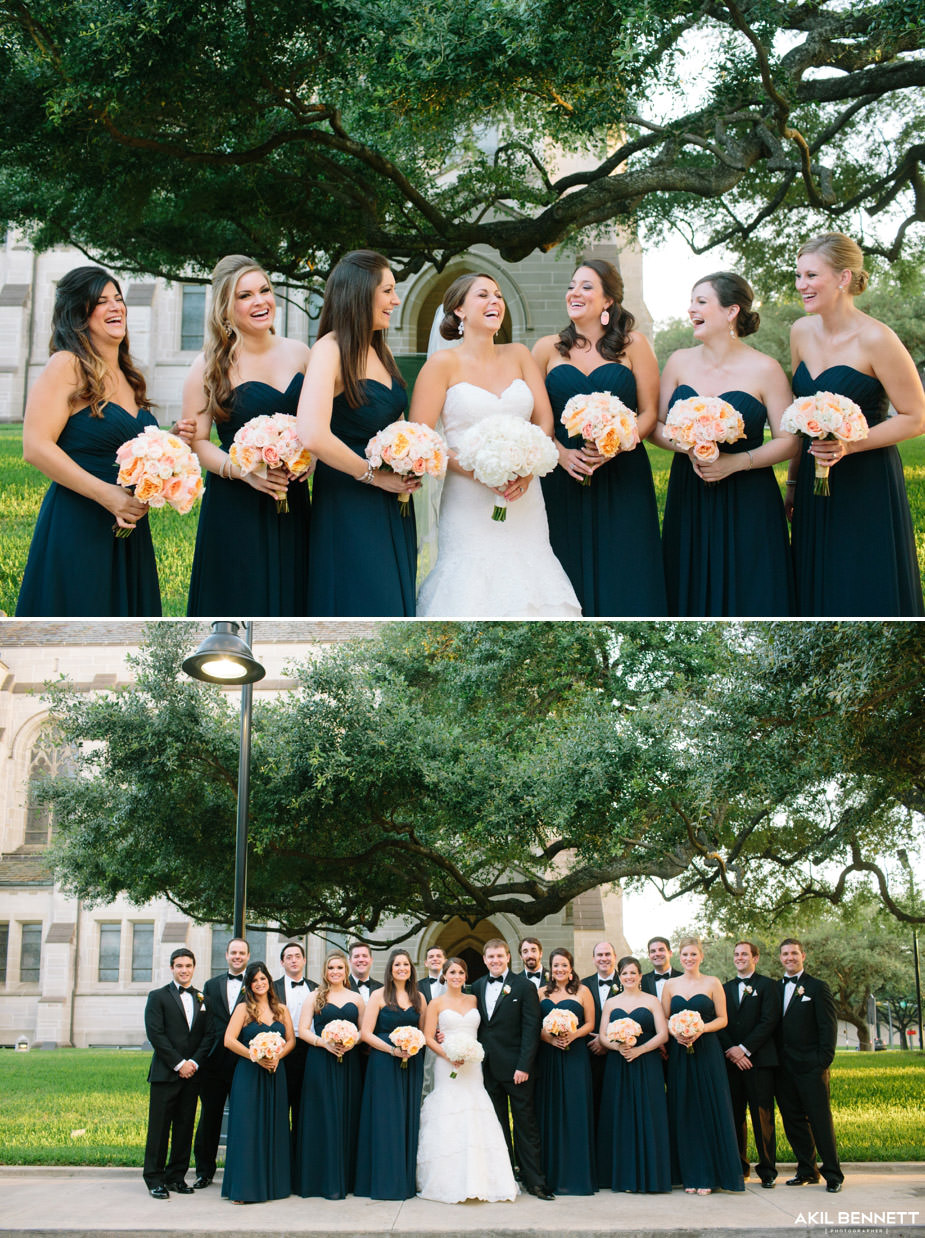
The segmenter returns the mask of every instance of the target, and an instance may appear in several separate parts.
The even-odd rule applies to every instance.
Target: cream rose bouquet
[[[683,1009],[670,1016],[668,1021],[669,1032],[677,1038],[703,1032],[704,1026],[702,1017],[696,1010],[688,1009]],[[694,1052],[694,1045],[689,1043],[686,1047],[689,1054]]]
[[[573,1011],[558,1008],[554,1008],[544,1018],[542,1022],[542,1028],[549,1036],[556,1037],[577,1031],[578,1025],[578,1019]]]
[[[718,397],[695,396],[677,401],[672,407],[667,416],[664,429],[666,437],[690,453],[694,460],[708,463],[717,459],[719,455],[718,443],[732,443],[745,437],[744,423],[741,415],[732,405]]]
[[[280,1033],[273,1031],[257,1033],[249,1043],[248,1050],[250,1058],[253,1062],[278,1060],[281,1052],[285,1045],[285,1039]]]
[[[547,475],[558,465],[558,454],[553,441],[539,426],[509,414],[499,413],[490,415],[469,428],[462,436],[457,451],[458,462],[462,468],[472,472],[476,480],[493,489],[498,489],[518,477]],[[502,496],[496,496],[492,515],[494,521],[505,521],[508,503]]]
[[[426,1044],[424,1035],[419,1028],[407,1025],[403,1025],[396,1028],[389,1034],[389,1038],[394,1045],[410,1057],[415,1056]],[[401,1063],[401,1069],[407,1069],[407,1059],[403,1059]]]
[[[444,476],[447,464],[447,449],[445,441],[435,430],[422,423],[399,420],[385,427],[372,437],[366,447],[365,454],[373,468],[384,468],[402,476],[430,476],[438,479]],[[400,512],[403,517],[407,516],[410,509],[410,492],[399,493]]]
[[[586,442],[592,442],[604,459],[610,459],[619,452],[634,449],[640,442],[635,413],[615,396],[607,392],[595,392],[587,394],[578,394],[570,398],[564,407],[559,419],[571,437],[581,436]],[[580,485],[589,486],[593,478],[586,476],[581,479]]]
[[[632,1018],[625,1017],[611,1021],[604,1033],[604,1038],[608,1043],[630,1047],[634,1046],[642,1033],[642,1026]]]
[[[147,426],[143,431],[120,446],[115,454],[118,467],[117,484],[133,491],[137,500],[155,508],[169,505],[182,514],[188,513],[203,490],[200,462],[198,458],[180,438],[159,427]],[[127,537],[132,529],[113,526],[116,537]]]
[[[344,1019],[335,1019],[325,1025],[321,1032],[320,1037],[324,1043],[336,1045],[346,1050],[351,1050],[359,1041],[359,1030],[352,1021]],[[338,1056],[337,1060],[339,1064],[343,1065],[343,1056]]]
[[[232,463],[238,467],[243,476],[252,473],[265,478],[269,468],[284,468],[293,479],[300,476],[310,467],[312,460],[311,453],[303,445],[296,431],[296,418],[290,414],[276,413],[253,418],[240,427],[235,434],[229,453]],[[288,499],[284,497],[276,500],[278,514],[289,512]]]
[[[793,401],[784,412],[781,419],[782,430],[812,439],[854,442],[867,437],[869,430],[868,424],[861,409],[855,402],[844,396],[825,391]],[[825,497],[830,495],[829,476],[830,466],[815,460],[814,494]]]

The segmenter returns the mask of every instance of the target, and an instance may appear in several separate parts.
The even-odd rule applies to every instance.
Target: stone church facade
[[[47,812],[29,794],[35,780],[68,771],[69,756],[49,737],[47,707],[42,697],[45,684],[64,675],[87,694],[132,683],[132,670],[125,660],[143,638],[144,624],[130,621],[5,621],[0,624],[0,1046],[24,1040],[34,1045],[140,1045],[143,1040],[143,1011],[147,992],[169,980],[169,955],[177,945],[188,944],[197,958],[197,983],[224,969],[224,949],[230,934],[227,927],[195,923],[164,898],[137,907],[122,899],[105,906],[89,907],[57,886],[45,855],[52,825]],[[512,917],[500,916],[471,928],[458,921],[434,923],[405,944],[421,966],[428,947],[441,944],[448,953],[477,957],[489,937],[502,936],[514,947],[525,932],[542,940],[546,954],[560,944],[572,950],[581,974],[591,972],[593,943],[605,937],[626,954],[620,891],[588,891],[557,914],[528,929]],[[373,635],[375,623],[265,621],[255,624],[254,651],[268,672],[255,687],[255,698],[266,697],[287,689],[285,666],[335,642]],[[280,974],[279,953],[286,938],[271,930],[251,935],[252,958],[265,958],[274,976]],[[307,938],[308,974],[317,979],[326,950],[346,945],[343,938]],[[401,924],[392,920],[378,932],[373,974],[381,976],[389,938],[399,935]],[[203,623],[191,629],[190,652],[209,628]]]

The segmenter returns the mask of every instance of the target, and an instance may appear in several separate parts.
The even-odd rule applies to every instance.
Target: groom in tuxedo
[[[169,984],[150,993],[145,1008],[145,1034],[154,1051],[148,1074],[150,1089],[148,1126],[142,1173],[150,1194],[156,1199],[167,1200],[170,1192],[192,1195],[192,1188],[185,1183],[185,1176],[189,1163],[199,1085],[198,1070],[205,1053],[204,1039],[206,1019],[202,995],[191,986],[195,963],[194,956],[185,946],[172,952],[170,963],[173,978]]]
[[[539,1043],[541,1020],[537,988],[523,973],[515,974],[510,969],[510,952],[506,942],[492,938],[484,947],[483,958],[489,974],[474,982],[472,991],[476,997],[481,1018],[479,1034],[485,1053],[483,1068],[485,1087],[491,1099],[511,1155],[508,1105],[513,1125],[513,1149],[525,1188],[531,1194],[546,1201],[556,1198],[546,1185],[533,1099],[534,1089],[533,1067]]]

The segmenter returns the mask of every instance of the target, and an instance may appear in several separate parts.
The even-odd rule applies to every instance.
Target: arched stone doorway
[[[440,946],[448,957],[462,957],[467,964],[469,984],[487,972],[482,957],[485,943],[493,938],[506,939],[506,931],[490,920],[482,920],[474,927],[455,916],[452,920],[438,928],[436,936],[428,940],[428,946]]]

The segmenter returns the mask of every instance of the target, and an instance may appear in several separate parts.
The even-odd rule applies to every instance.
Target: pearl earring
[[[729,332],[730,337],[734,339],[737,338],[737,333],[735,327],[730,321]]]
[[[459,336],[462,338],[464,335],[464,321],[462,318],[458,318],[458,326]]]

